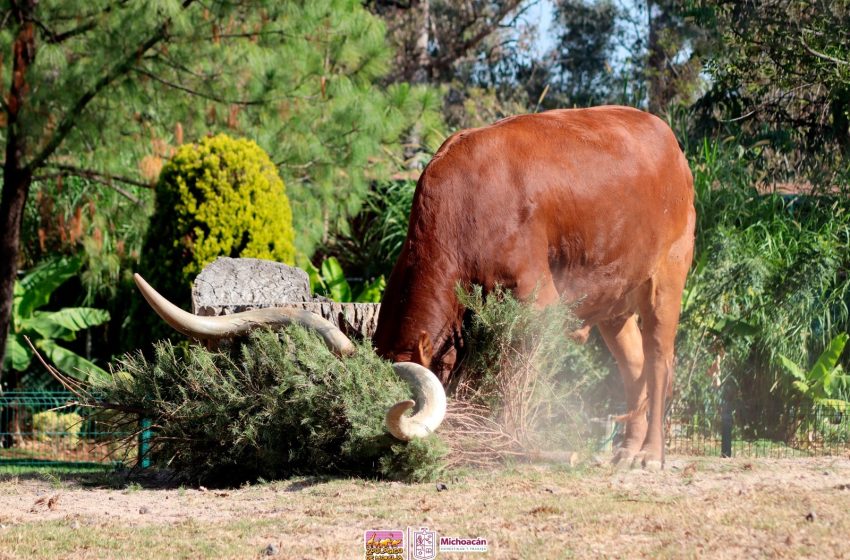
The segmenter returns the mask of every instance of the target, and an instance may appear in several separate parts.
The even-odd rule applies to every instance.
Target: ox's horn
[[[332,323],[317,315],[306,310],[290,308],[269,308],[253,310],[224,316],[200,316],[189,313],[174,305],[153,289],[137,272],[134,277],[137,286],[146,300],[161,318],[176,330],[185,335],[201,340],[228,338],[243,334],[262,326],[274,327],[296,323],[319,334],[329,349],[339,355],[350,355],[354,353],[355,347],[339,328]]]
[[[392,365],[396,373],[409,384],[413,393],[414,399],[397,402],[387,413],[385,419],[386,427],[391,434],[398,439],[406,441],[416,438],[424,438],[437,429],[444,419],[446,412],[446,397],[444,389],[436,375],[428,369],[419,364],[411,362],[399,362]],[[405,411],[415,406],[413,414],[409,416],[404,416]]]

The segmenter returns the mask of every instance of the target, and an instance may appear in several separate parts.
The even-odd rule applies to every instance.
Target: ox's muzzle
[[[335,325],[322,317],[306,310],[287,308],[269,308],[247,311],[230,315],[210,317],[191,314],[175,306],[152,288],[139,274],[135,274],[134,279],[139,290],[150,305],[162,319],[180,333],[199,340],[214,340],[244,335],[256,328],[265,327],[275,328],[295,323],[318,333],[330,350],[339,356],[347,356],[355,353],[355,347],[345,334]],[[438,428],[446,415],[446,398],[444,388],[436,376],[428,369],[418,364],[409,362],[393,363],[394,371],[408,383],[414,399],[399,402],[392,406],[385,416],[386,427],[393,436],[404,441],[427,436]],[[412,407],[413,413],[410,417],[403,414]]]

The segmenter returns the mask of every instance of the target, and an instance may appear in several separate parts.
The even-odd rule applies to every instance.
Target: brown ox
[[[538,306],[562,301],[577,302],[576,313],[585,326],[576,336],[585,339],[591,326],[597,326],[618,364],[625,387],[628,409],[624,441],[614,461],[642,461],[643,465],[658,466],[663,460],[663,418],[665,399],[672,383],[674,346],[682,293],[693,252],[695,216],[692,177],[686,160],[669,126],[653,115],[626,107],[602,107],[587,109],[560,110],[508,118],[487,127],[458,132],[444,143],[418,180],[407,238],[386,288],[374,340],[378,353],[392,361],[414,361],[434,370],[445,383],[457,360],[463,311],[455,295],[455,285],[481,284],[487,291],[498,284],[512,289],[520,299],[535,295]]]
[[[389,432],[401,439],[426,436],[440,425],[445,413],[445,393],[431,366],[446,380],[457,360],[463,311],[455,296],[455,285],[479,284],[490,290],[498,284],[512,289],[519,298],[535,295],[538,306],[564,301],[578,302],[576,312],[586,326],[576,335],[582,339],[595,324],[617,360],[625,386],[628,409],[625,440],[614,461],[641,460],[644,465],[660,465],[663,458],[662,418],[665,398],[672,382],[673,351],[682,291],[692,258],[695,217],[692,177],[672,131],[658,118],[624,106],[602,108],[562,110],[505,119],[489,127],[463,131],[448,138],[424,171],[416,189],[407,238],[385,293],[374,341],[379,353],[395,362],[396,371],[410,384],[415,399],[396,404],[385,416]],[[337,354],[348,354],[354,348],[337,327],[303,310],[264,309],[220,317],[195,317],[168,303],[136,274],[137,284],[151,305],[169,323],[183,333],[201,339],[227,338],[259,326],[296,322],[318,331]],[[413,416],[404,413],[415,405]]]

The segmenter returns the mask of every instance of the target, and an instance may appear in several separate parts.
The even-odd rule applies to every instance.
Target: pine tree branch
[[[135,61],[156,44],[166,37],[170,20],[167,20],[148,38],[98,80],[91,89],[84,93],[67,113],[57,127],[55,132],[47,144],[26,167],[29,172],[42,166],[61,144],[77,123],[77,120],[91,101],[102,91],[116,80],[130,72]],[[182,5],[183,10],[187,8],[196,0],[184,0]]]
[[[95,28],[96,24],[96,20],[91,20],[67,31],[60,33],[53,32],[45,24],[35,18],[34,21],[41,31],[45,34],[47,43],[54,44],[62,43],[66,40],[85,33]],[[108,9],[104,11],[110,11]]]
[[[33,180],[43,180],[55,178],[61,176],[74,176],[87,179],[109,187],[135,204],[140,206],[144,203],[137,197],[121,187],[115,184],[115,182],[123,183],[137,187],[148,189],[152,189],[152,185],[141,181],[122,176],[99,172],[68,165],[46,163],[45,167],[56,169],[56,173],[46,174],[35,176]]]
[[[65,172],[70,175],[74,175],[86,178],[108,181],[115,181],[142,188],[151,189],[152,185],[143,181],[123,176],[96,171],[71,165],[48,163],[44,166]]]
[[[143,68],[133,68],[132,70],[150,78],[166,86],[192,95],[223,104],[229,104],[247,106],[262,105],[268,101],[264,99],[250,100],[229,100],[207,93],[192,89],[184,85],[171,82]]]
[[[268,31],[247,32],[211,34],[203,36],[199,36],[200,39],[214,41],[223,39],[242,38],[256,38],[268,36],[280,36],[288,38],[293,38],[297,36],[290,32],[282,30],[266,30]]]
[[[267,98],[261,100],[247,101],[221,99],[214,97],[210,97],[211,94],[205,94],[184,86],[168,82],[164,85],[184,88],[191,95],[197,95],[224,104],[250,105],[271,104],[286,99],[297,99],[312,100],[318,97],[315,95],[297,95],[285,94],[279,97]],[[145,57],[145,59],[163,64],[179,73],[183,73],[205,82],[212,82],[224,73],[222,72],[207,74],[201,74],[175,61],[167,56],[163,56],[162,52],[157,52]],[[297,91],[303,86],[304,82],[313,76],[306,74],[301,77],[299,82],[291,87],[289,91]],[[156,75],[149,75],[152,79],[163,82],[163,79]],[[140,70],[136,67],[135,71],[150,72],[149,70]]]
[[[0,20],[0,28],[5,28],[7,22],[12,15],[12,10],[10,9],[4,12],[2,20]]]
[[[213,81],[223,74],[221,71],[207,74],[197,72],[173,59],[162,52],[153,52],[143,58],[147,60],[160,63],[178,72],[191,76],[200,80],[208,82]]]
[[[142,206],[143,204],[142,200],[135,196],[106,178],[80,173],[67,173],[58,172],[54,173],[39,175],[33,177],[33,181],[40,181],[67,176],[77,176],[88,179],[94,182],[101,184],[110,188],[133,203],[138,206]]]

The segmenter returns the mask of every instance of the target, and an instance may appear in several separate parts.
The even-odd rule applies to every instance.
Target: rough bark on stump
[[[258,259],[221,257],[202,270],[195,280],[192,292],[193,312],[199,315],[210,316],[227,315],[246,310],[270,307],[292,307],[306,309],[321,316],[335,324],[347,335],[354,338],[371,338],[376,328],[380,304],[364,303],[337,303],[311,294],[307,273],[303,270],[280,263]]]

